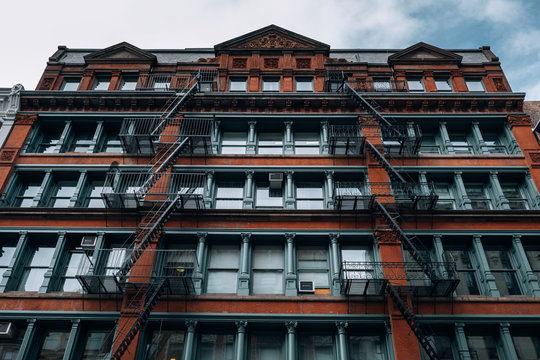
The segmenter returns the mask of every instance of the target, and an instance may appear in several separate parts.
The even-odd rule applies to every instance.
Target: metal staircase
[[[416,284],[429,284],[430,290],[422,295],[439,296],[448,296],[454,291],[459,281],[455,273],[440,274],[440,267],[431,262],[423,245],[416,237],[406,235],[400,225],[400,217],[395,196],[394,201],[388,201],[388,195],[372,194],[369,204],[375,215],[380,216],[384,221],[386,226],[403,245],[404,249],[408,251],[419,267],[416,272],[404,269],[408,282],[408,287],[397,286],[386,278],[381,282],[366,281],[366,279],[348,279],[342,278],[342,289],[348,293],[352,291],[364,291],[383,290],[391,299],[417,338],[426,355],[433,360],[439,359],[436,351],[429,338],[418,323],[414,313],[402,295],[407,296],[414,292]],[[394,194],[406,195],[413,203],[416,209],[419,203],[423,209],[431,209],[437,201],[437,196],[434,191],[423,191],[422,186],[416,186],[396,169],[391,164],[386,157],[395,154],[416,154],[419,148],[421,140],[421,133],[418,126],[404,126],[388,119],[381,114],[381,107],[372,99],[366,97],[350,85],[342,74],[342,85],[332,87],[347,94],[379,125],[383,142],[380,148],[368,140],[365,140],[365,146],[370,155],[376,160],[387,173],[393,184],[386,189],[393,189]],[[346,204],[350,208],[356,209],[359,203],[364,205],[366,195],[359,192],[358,196],[341,197],[334,202],[338,204]],[[414,273],[418,278],[418,272],[421,277],[414,282],[409,277]],[[335,83],[339,77],[334,74],[332,79]],[[350,269],[343,276],[351,274]],[[385,270],[390,265],[383,264]],[[371,282],[371,288],[367,285]],[[424,285],[417,288],[425,288]]]

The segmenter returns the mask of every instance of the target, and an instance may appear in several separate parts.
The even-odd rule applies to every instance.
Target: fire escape
[[[454,263],[451,258],[444,262],[432,262],[424,245],[418,238],[406,234],[400,225],[401,221],[400,210],[408,209],[421,210],[432,210],[438,199],[432,183],[421,183],[409,180],[407,176],[399,172],[389,161],[394,154],[407,155],[414,155],[418,152],[422,137],[420,127],[410,124],[402,124],[381,114],[381,109],[375,100],[369,97],[365,92],[393,91],[404,91],[404,86],[395,82],[385,82],[379,85],[365,81],[349,82],[343,72],[331,70],[327,76],[327,90],[346,94],[375,121],[380,130],[383,140],[382,146],[377,146],[361,135],[360,125],[347,125],[345,130],[343,125],[329,125],[329,148],[331,154],[354,155],[362,155],[364,147],[387,173],[391,183],[343,182],[336,183],[334,198],[336,208],[342,210],[368,210],[385,222],[384,228],[391,231],[414,261],[398,263],[354,262],[343,262],[340,276],[342,293],[349,295],[388,295],[402,315],[415,335],[428,358],[434,360],[440,359],[428,334],[418,322],[412,307],[407,300],[407,295],[416,296],[448,296],[452,294],[459,281]],[[407,280],[407,286],[397,285],[399,280]]]
[[[102,195],[107,208],[136,209],[144,214],[133,235],[133,248],[119,252],[118,249],[95,251],[91,258],[102,259],[87,272],[76,277],[89,294],[124,294],[124,304],[119,318],[127,319],[123,324],[119,321],[110,358],[114,360],[120,359],[145,323],[162,294],[190,294],[194,292],[192,273],[198,266],[194,250],[157,250],[164,226],[175,212],[197,211],[204,208],[203,195],[205,183],[205,175],[201,173],[180,173],[172,167],[180,156],[191,154],[206,154],[212,152],[211,137],[214,127],[214,118],[202,117],[184,117],[179,114],[183,108],[197,92],[215,91],[219,89],[217,70],[202,69],[189,75],[159,75],[153,74],[141,76],[137,85],[137,90],[173,90],[174,94],[167,102],[160,116],[149,118],[128,118],[124,119],[119,135],[124,151],[153,157],[146,171],[123,171],[113,165],[106,177]],[[121,265],[113,269],[103,264],[112,258],[121,261]]]

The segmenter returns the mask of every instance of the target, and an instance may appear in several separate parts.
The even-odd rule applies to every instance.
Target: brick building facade
[[[15,359],[423,359],[534,359],[540,356],[540,294],[539,196],[540,174],[540,147],[531,129],[531,118],[523,112],[524,93],[513,93],[491,48],[446,50],[422,42],[400,50],[333,49],[315,40],[272,25],[205,49],[143,50],[125,42],[103,49],[71,49],[61,46],[50,58],[35,91],[20,91],[20,109],[0,155],[0,238],[0,358]]]

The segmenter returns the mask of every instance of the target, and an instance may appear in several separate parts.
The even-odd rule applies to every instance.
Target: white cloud
[[[540,81],[537,82],[537,83],[530,86],[531,87],[526,87],[525,92],[526,90],[526,100],[529,101],[540,101]]]
[[[457,6],[459,11],[459,15],[466,17],[473,18],[479,21],[488,21],[496,23],[501,23],[510,24],[518,21],[522,14],[522,7],[520,2],[511,0],[457,0]]]

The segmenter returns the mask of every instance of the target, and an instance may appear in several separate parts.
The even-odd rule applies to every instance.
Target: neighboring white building
[[[16,84],[11,88],[0,88],[0,148],[3,146],[6,139],[10,132],[14,122],[16,113],[19,109],[20,105],[20,91],[24,91],[24,87],[20,84]]]

